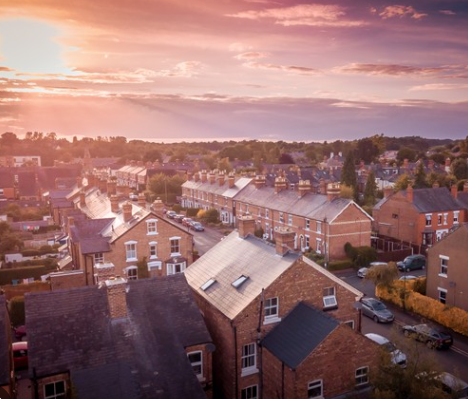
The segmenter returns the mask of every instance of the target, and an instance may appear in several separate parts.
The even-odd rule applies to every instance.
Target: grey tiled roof
[[[292,369],[296,369],[314,350],[319,345],[323,342],[330,333],[338,327],[339,322],[325,313],[302,302],[301,302],[262,340],[262,345],[267,348],[270,352]]]
[[[289,253],[282,257],[277,255],[275,246],[253,236],[249,236],[244,239],[240,238],[238,232],[234,231],[185,270],[185,274],[188,282],[192,288],[225,315],[232,320],[261,293],[262,288],[266,288],[272,283],[299,258],[299,254]],[[237,289],[231,284],[242,275],[249,278]],[[204,291],[200,287],[213,277],[216,281],[212,286]]]
[[[107,226],[111,225],[114,220],[113,218],[108,218],[104,219],[89,219],[75,221],[75,225],[70,227],[70,237],[73,242],[80,242],[81,252],[84,254],[89,254],[103,252],[107,252],[110,250],[109,241],[109,237],[103,235],[102,233]]]
[[[454,198],[446,187],[441,187],[439,188],[415,189],[413,191],[413,205],[421,212],[428,212],[445,211],[462,209],[461,204]],[[404,190],[402,195],[407,196],[407,190]]]
[[[5,385],[9,383],[10,368],[10,363],[9,340],[7,332],[10,330],[10,325],[7,310],[5,296],[0,294],[0,385]]]
[[[236,180],[233,188],[229,188],[228,183],[228,178],[229,177],[225,176],[225,183],[221,186],[219,185],[217,180],[212,185],[209,181],[209,179],[205,182],[190,180],[186,181],[182,186],[184,188],[206,191],[223,197],[231,198],[235,197],[247,187],[252,180],[251,178],[242,177]]]
[[[38,193],[38,187],[36,181],[36,176],[34,172],[18,172],[18,191],[20,196],[36,196]]]
[[[110,320],[106,290],[95,286],[45,293],[26,294],[26,322],[29,339],[29,358],[30,370],[36,369],[37,377],[69,371],[81,398],[145,398],[177,399],[182,398],[207,399],[193,371],[185,351],[186,347],[212,342],[201,315],[195,303],[184,274],[134,281],[127,284],[126,296],[128,317]],[[99,382],[99,378],[111,384],[118,384],[99,397],[94,391]],[[111,394],[118,390],[129,395]]]

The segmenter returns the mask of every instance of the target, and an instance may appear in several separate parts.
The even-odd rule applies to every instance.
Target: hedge
[[[353,267],[353,262],[350,260],[340,260],[342,261],[337,261],[329,262],[327,269],[331,271],[334,271],[348,269]]]
[[[55,268],[51,270],[51,268],[46,266],[31,266],[33,267],[28,267],[12,269],[8,269],[0,270],[0,285],[11,284],[13,280],[19,280],[31,278],[38,279],[43,275],[47,275],[50,271],[55,270]]]
[[[186,216],[189,217],[196,217],[199,210],[198,208],[187,208],[186,212]]]
[[[463,335],[468,336],[468,312],[456,307],[451,307],[441,303],[439,301],[423,295],[413,290],[414,285],[419,283],[415,281],[406,281],[406,286],[404,281],[395,281],[390,287],[386,287],[379,285],[376,288],[376,295],[381,298],[422,316],[426,318],[434,321]]]
[[[11,324],[16,327],[25,324],[25,315],[24,296],[17,296],[12,298],[9,302],[8,307]]]

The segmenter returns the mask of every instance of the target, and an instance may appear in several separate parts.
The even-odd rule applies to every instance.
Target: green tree
[[[413,149],[405,147],[400,149],[397,154],[397,160],[401,162],[407,159],[411,162],[414,161],[414,160],[416,156],[416,151],[413,150]]]
[[[451,171],[453,175],[458,179],[456,180],[467,179],[468,177],[468,165],[466,160],[458,158],[458,159],[454,160],[451,165]]]
[[[365,190],[364,195],[364,201],[366,205],[374,205],[375,203],[377,191],[377,183],[376,185],[374,170],[373,172],[372,169],[367,178]]]
[[[219,161],[218,165],[218,169],[222,171],[226,171],[228,173],[232,171],[233,169],[231,163],[229,162],[229,158],[223,158]]]
[[[372,281],[375,285],[379,285],[390,286],[394,280],[398,277],[399,273],[396,264],[393,262],[386,264],[384,263],[375,265],[370,268],[366,274],[365,279]]]
[[[356,200],[358,195],[357,185],[357,181],[355,167],[355,162],[354,157],[351,151],[346,156],[342,171],[341,178],[341,183],[350,187],[353,189],[353,196]]]
[[[428,186],[426,173],[424,169],[424,163],[421,161],[418,165],[417,170],[415,175],[415,179],[414,188],[427,188]]]
[[[379,149],[371,138],[365,138],[358,141],[356,151],[356,156],[358,160],[362,160],[366,163],[372,162],[377,157],[379,153]]]
[[[394,187],[394,191],[397,192],[401,190],[405,190],[408,186],[410,183],[410,179],[409,177],[406,173],[399,176],[399,177],[395,183]]]
[[[15,296],[9,301],[8,308],[11,322],[13,326],[25,325],[25,313],[24,296]]]
[[[354,190],[352,187],[342,184],[340,187],[340,196],[341,198],[352,199],[354,198]]]

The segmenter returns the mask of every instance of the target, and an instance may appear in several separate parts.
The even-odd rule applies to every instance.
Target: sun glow
[[[59,29],[50,24],[41,21],[30,19],[4,19],[0,21],[0,65],[11,70],[20,78],[22,73],[31,74],[67,74],[72,71],[65,66],[62,58],[63,48],[57,40],[61,33]]]

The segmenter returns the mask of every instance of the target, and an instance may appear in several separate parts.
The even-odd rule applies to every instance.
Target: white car
[[[398,279],[404,281],[417,279],[419,277],[417,277],[413,275],[404,275],[406,276],[402,276]]]
[[[363,267],[358,270],[357,275],[360,278],[365,278],[366,275],[369,269],[370,268],[364,267]]]
[[[407,358],[405,354],[398,349],[397,349],[395,345],[386,338],[380,335],[373,333],[364,334],[366,337],[380,345],[387,351],[390,353],[392,363],[400,366],[405,369],[407,365]]]

